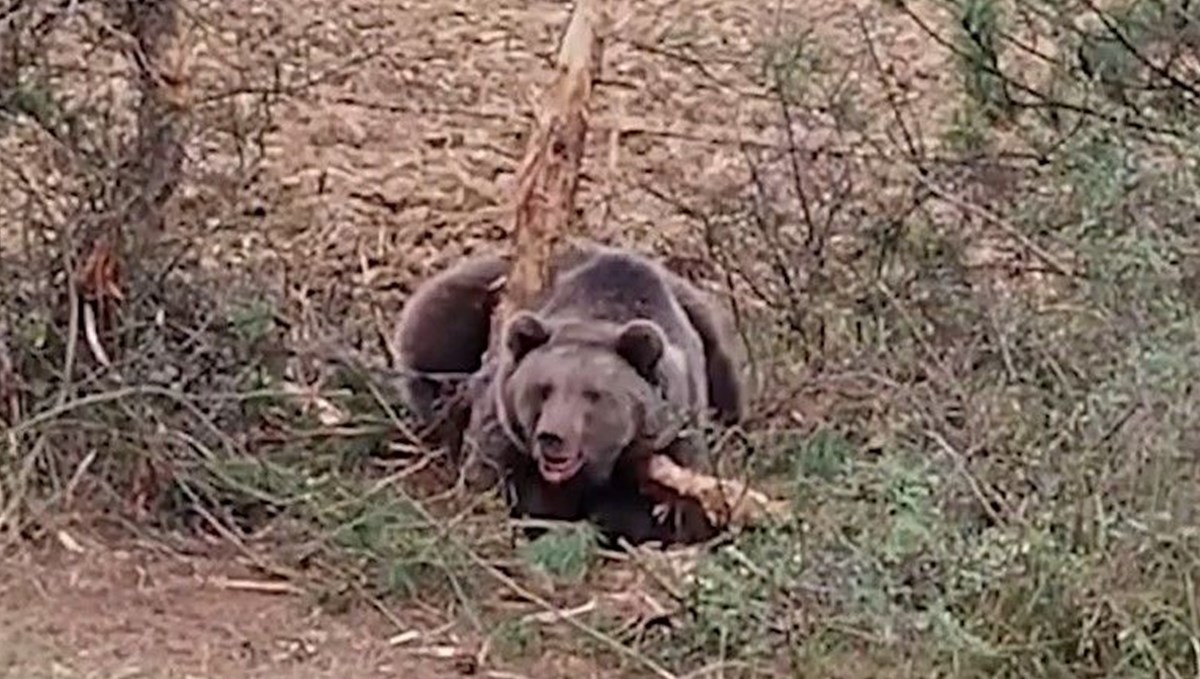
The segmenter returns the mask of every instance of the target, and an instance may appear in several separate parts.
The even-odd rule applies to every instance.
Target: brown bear
[[[638,254],[579,240],[554,263],[554,281],[530,310],[517,312],[508,322],[487,363],[482,360],[499,280],[507,270],[507,262],[494,254],[472,258],[432,279],[418,290],[402,315],[397,342],[410,408],[428,422],[438,390],[429,387],[441,374],[474,372],[465,399],[453,407],[456,424],[469,419],[468,434],[477,467],[491,466],[505,480],[513,515],[563,520],[592,519],[608,538],[624,537],[635,544],[652,538],[664,542],[693,541],[713,534],[696,509],[682,513],[683,524],[660,521],[653,511],[654,500],[638,479],[634,457],[660,451],[689,466],[697,463],[703,452],[703,434],[698,428],[711,411],[720,422],[734,423],[742,416],[744,398],[735,344],[715,304],[690,283]],[[471,333],[467,336],[449,335],[450,328]],[[462,440],[447,432],[451,447]]]

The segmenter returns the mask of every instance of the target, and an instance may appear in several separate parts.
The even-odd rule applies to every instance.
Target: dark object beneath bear
[[[494,253],[470,258],[423,283],[406,305],[397,328],[396,347],[404,397],[432,441],[446,445],[476,486],[503,480],[512,515],[555,520],[591,520],[609,540],[622,537],[634,544],[652,540],[668,544],[704,540],[716,534],[697,504],[681,498],[668,498],[640,478],[639,455],[666,454],[683,466],[694,467],[706,457],[702,427],[709,418],[728,425],[740,420],[745,406],[738,354],[728,321],[713,301],[692,284],[638,253],[579,241],[554,262],[554,281],[529,310],[518,311],[508,320],[499,338],[490,337],[490,322],[509,263]],[[676,511],[663,513],[654,508],[667,498]],[[473,375],[450,390],[450,376]]]

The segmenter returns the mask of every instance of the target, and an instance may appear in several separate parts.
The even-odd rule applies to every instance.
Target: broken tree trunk
[[[120,169],[112,186],[104,185],[106,211],[88,216],[81,239],[80,264],[75,274],[84,300],[84,335],[96,361],[106,366],[112,365],[100,337],[116,323],[116,309],[125,299],[127,263],[139,261],[135,250],[150,248],[161,238],[165,218],[163,210],[181,182],[185,143],[184,131],[189,95],[187,53],[180,36],[178,0],[143,0],[136,2],[109,0],[107,4],[113,20],[133,39],[127,54],[137,73],[139,99],[136,135],[121,152]]]
[[[550,284],[552,255],[574,228],[575,201],[587,130],[587,106],[594,79],[598,76],[604,45],[597,28],[599,18],[595,0],[577,0],[557,57],[558,78],[544,94],[536,112],[536,124],[517,176],[517,188],[513,232],[515,257],[497,317],[506,319],[514,310],[528,307],[536,295]]]
[[[518,309],[527,308],[552,281],[551,263],[557,250],[575,233],[575,202],[587,131],[587,104],[602,61],[603,42],[598,27],[601,16],[596,0],[577,0],[557,57],[558,77],[539,102],[535,128],[517,176],[513,232],[515,261],[504,285],[504,293],[493,321],[493,338],[498,338],[505,319]],[[664,455],[648,455],[642,478],[683,496],[697,500],[715,526],[743,525],[781,514],[785,506],[737,482],[719,479],[680,466]]]

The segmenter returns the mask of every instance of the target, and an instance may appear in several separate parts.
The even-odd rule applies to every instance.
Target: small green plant
[[[258,299],[249,299],[241,302],[233,306],[230,312],[229,321],[233,330],[242,341],[248,343],[255,343],[267,337],[276,326],[275,313],[275,308],[268,300]]]
[[[521,547],[520,552],[527,562],[544,573],[571,582],[581,582],[586,576],[590,565],[595,557],[598,540],[596,530],[587,522],[578,522],[567,525],[551,527],[544,533]]]
[[[854,455],[854,445],[840,434],[823,429],[810,437],[795,453],[793,459],[793,472],[796,479],[811,479],[815,482],[828,483],[835,482],[840,476],[848,471]]]
[[[535,624],[518,619],[502,621],[491,634],[495,650],[503,657],[507,659],[523,657],[536,657],[541,654],[543,643],[541,629]]]
[[[966,95],[977,104],[978,110],[990,119],[995,120],[1008,113],[1011,109],[1006,78],[1000,62],[1004,45],[1002,37],[1004,17],[999,3],[995,0],[956,0],[957,20],[960,30],[956,35],[960,70]]]
[[[965,98],[953,114],[949,128],[945,135],[950,148],[967,156],[978,155],[988,150],[990,129],[986,115],[976,101],[970,98]]]

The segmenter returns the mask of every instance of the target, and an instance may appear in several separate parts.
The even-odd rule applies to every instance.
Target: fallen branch
[[[720,527],[747,526],[769,519],[783,519],[790,509],[785,501],[776,500],[735,480],[718,478],[683,467],[666,455],[655,454],[647,457],[644,473],[646,478],[682,496],[694,499],[699,503],[712,523]]]
[[[209,578],[209,583],[216,587],[227,590],[251,592],[267,594],[281,594],[296,595],[303,594],[304,590],[290,583],[282,581],[270,581],[238,579],[219,577]]]

